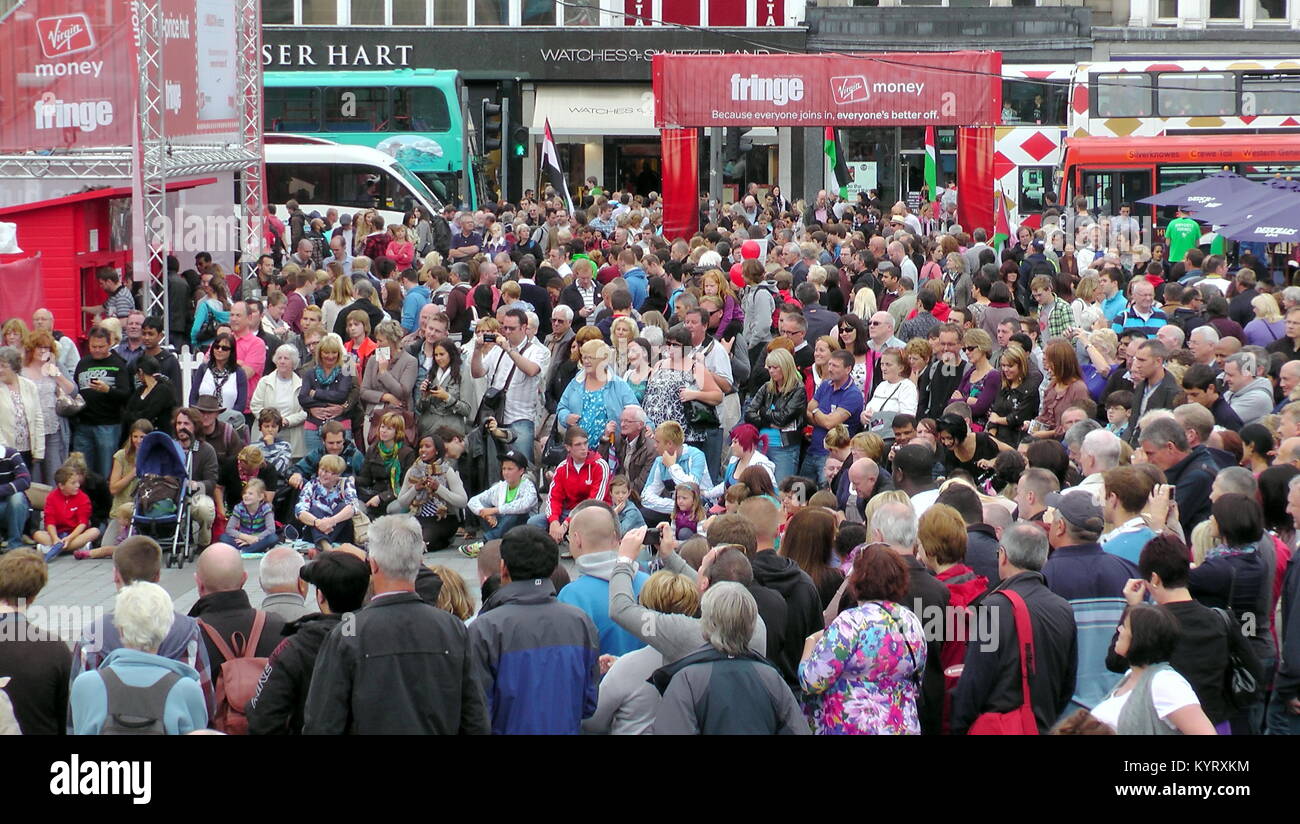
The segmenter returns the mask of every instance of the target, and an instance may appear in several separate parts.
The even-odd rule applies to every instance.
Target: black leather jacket
[[[750,399],[745,412],[745,421],[760,429],[771,427],[786,433],[786,446],[796,443],[807,408],[807,400],[804,387],[800,384],[785,394],[778,394],[771,392],[770,383],[764,383]]]

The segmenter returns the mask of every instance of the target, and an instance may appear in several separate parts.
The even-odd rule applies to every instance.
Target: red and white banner
[[[138,77],[135,67],[134,43],[129,4],[126,0],[101,0],[92,4],[70,0],[30,0],[9,11],[0,22],[0,153],[85,147],[130,146]]]
[[[655,125],[659,128],[714,126],[876,126],[931,125],[987,126],[1001,123],[1001,54],[996,52],[950,52],[946,53],[835,55],[696,55],[656,54],[653,58],[653,86],[655,98]]]

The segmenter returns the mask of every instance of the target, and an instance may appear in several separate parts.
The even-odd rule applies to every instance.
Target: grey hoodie
[[[1225,396],[1230,406],[1239,416],[1244,424],[1249,424],[1257,421],[1264,416],[1272,412],[1274,406],[1272,382],[1268,379],[1261,377],[1255,379],[1240,392],[1230,392]]]
[[[684,615],[660,613],[641,606],[633,595],[632,581],[633,565],[610,562],[608,575],[582,570],[584,574],[597,574],[609,580],[609,613],[615,623],[661,653],[665,664],[669,664],[697,650],[705,643],[698,618]],[[757,618],[749,649],[766,656],[766,627],[761,618]],[[674,553],[665,556],[665,567],[674,573],[685,575],[693,580],[697,578],[696,572]]]

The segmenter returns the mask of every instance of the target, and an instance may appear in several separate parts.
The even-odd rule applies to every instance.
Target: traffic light
[[[528,153],[529,131],[525,126],[517,126],[512,129],[510,143],[511,154],[515,157],[520,158],[526,157]]]
[[[482,153],[487,154],[501,149],[503,142],[503,111],[502,106],[484,99],[481,104],[481,125],[483,133],[482,148]]]

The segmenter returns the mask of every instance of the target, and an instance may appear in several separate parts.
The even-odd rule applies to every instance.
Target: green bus
[[[444,202],[478,204],[474,186],[463,186],[465,126],[461,105],[461,81],[457,71],[425,69],[339,71],[264,71],[264,132],[306,135],[342,144],[370,146],[388,154],[421,179]]]

